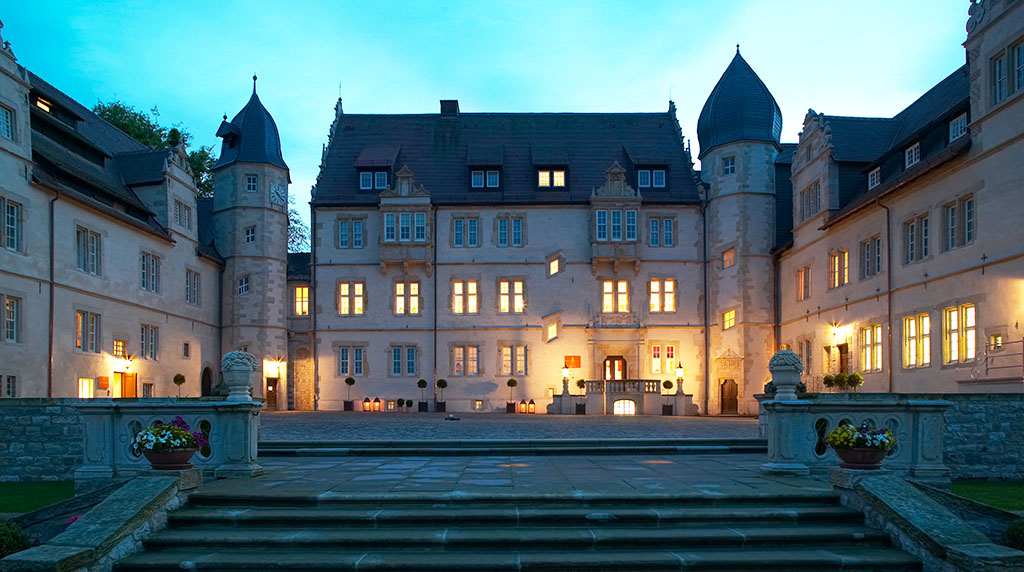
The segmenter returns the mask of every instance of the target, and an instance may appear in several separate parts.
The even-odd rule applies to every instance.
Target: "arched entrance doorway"
[[[627,366],[626,362],[622,356],[609,356],[604,361],[604,375],[603,379],[606,381],[619,381],[627,378]]]
[[[208,396],[212,395],[213,391],[212,371],[208,367],[203,370],[201,377],[201,396]]]
[[[722,380],[721,387],[721,414],[725,415],[738,413],[738,387],[735,381],[731,379]]]
[[[636,415],[636,405],[635,401],[626,399],[615,400],[613,404],[613,415]]]

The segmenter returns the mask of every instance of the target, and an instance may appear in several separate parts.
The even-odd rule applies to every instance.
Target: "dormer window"
[[[498,170],[488,170],[486,173],[486,186],[489,188],[495,188],[499,187],[500,179]]]
[[[880,168],[874,168],[868,175],[868,190],[872,189],[880,184]]]
[[[565,169],[551,170],[538,170],[538,187],[546,188],[557,187],[565,187]]]
[[[951,142],[967,134],[967,114],[963,113],[951,121],[949,125],[949,141]]]
[[[647,188],[651,186],[651,175],[650,170],[638,170],[638,188]]]
[[[374,173],[374,186],[376,190],[381,190],[386,189],[388,185],[387,181],[388,177],[388,173],[385,171],[379,171]]]
[[[652,186],[655,188],[664,188],[666,185],[666,181],[665,170],[661,169],[652,170]]]
[[[908,168],[916,164],[920,161],[921,154],[920,153],[920,143],[916,143],[905,150],[905,168]]]
[[[360,175],[360,190],[372,190],[373,186],[373,173],[369,172],[361,172]]]
[[[498,188],[500,183],[500,176],[498,170],[473,170],[471,173],[471,188]]]
[[[473,171],[471,175],[471,186],[474,188],[484,188],[484,171]]]
[[[359,190],[383,190],[388,188],[388,171],[361,171],[359,174]]]
[[[639,169],[637,172],[637,184],[638,188],[665,188],[665,169]]]
[[[47,100],[41,97],[37,97],[35,102],[35,106],[44,111],[50,113],[52,104]]]

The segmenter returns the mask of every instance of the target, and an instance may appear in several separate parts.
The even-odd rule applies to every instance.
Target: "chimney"
[[[443,116],[455,116],[459,115],[459,105],[458,100],[440,100],[440,114]]]

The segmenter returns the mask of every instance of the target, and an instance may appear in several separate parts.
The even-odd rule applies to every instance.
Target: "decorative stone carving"
[[[626,182],[626,170],[615,161],[606,171],[606,181],[604,185],[598,189],[592,191],[592,198],[638,199],[640,197],[639,193]]]
[[[258,364],[258,360],[253,354],[240,350],[236,350],[225,354],[222,358],[221,363],[221,370],[226,371],[232,369],[240,369],[245,368],[251,371],[255,370]]]
[[[773,355],[769,362],[769,369],[772,377],[772,381],[777,389],[775,397],[776,401],[797,400],[796,389],[800,381],[800,375],[803,370],[803,363],[799,356],[790,350],[781,350]]]
[[[245,351],[238,350],[229,352],[222,357],[221,368],[225,384],[229,391],[226,401],[233,402],[252,402],[251,388],[252,384],[251,380],[253,371],[257,369],[258,363],[256,357]]]

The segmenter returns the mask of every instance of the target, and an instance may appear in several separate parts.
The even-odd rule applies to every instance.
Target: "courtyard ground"
[[[307,440],[311,441],[493,439],[621,439],[758,438],[758,423],[756,418],[728,417],[598,416],[509,415],[486,413],[457,413],[458,421],[446,421],[447,414],[420,413],[304,412],[283,411],[262,413],[260,440]]]

